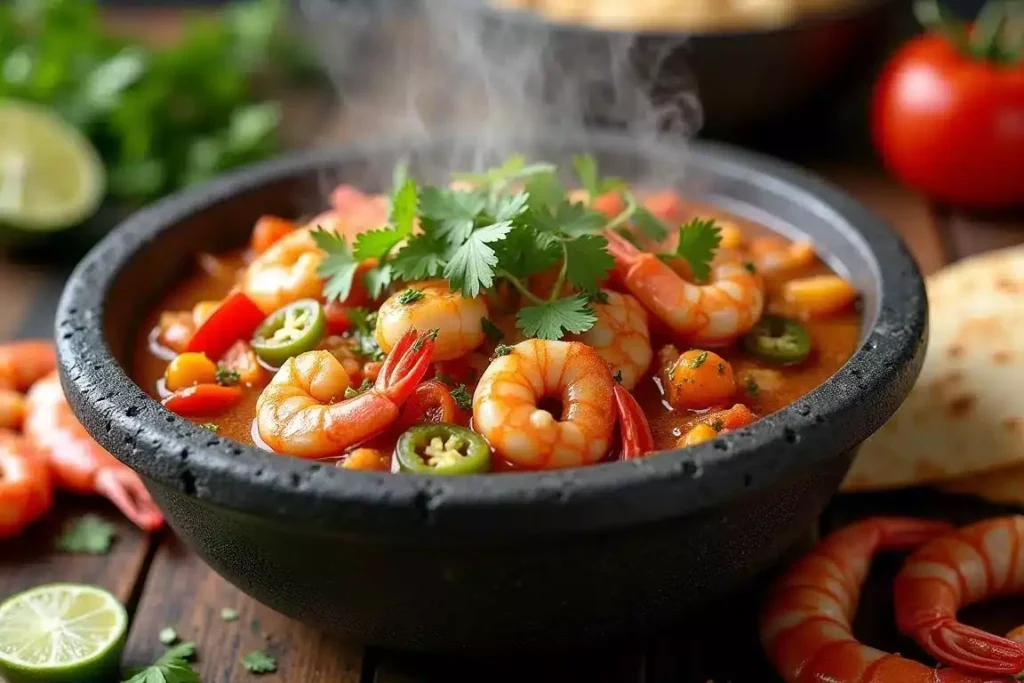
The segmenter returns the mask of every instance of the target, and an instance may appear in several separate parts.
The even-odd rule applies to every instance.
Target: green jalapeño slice
[[[326,318],[321,303],[312,299],[303,299],[294,302],[278,310],[266,319],[257,329],[251,341],[251,346],[260,359],[274,367],[280,367],[290,358],[314,349],[324,336],[326,328]]]
[[[777,316],[768,315],[760,320],[743,339],[744,349],[752,356],[764,362],[779,365],[791,365],[800,363],[807,358],[811,349],[811,342],[809,334],[803,325],[793,320]]]
[[[401,436],[396,447],[396,454],[399,465],[399,471],[408,473],[446,475],[467,475],[487,472],[490,466],[491,450],[483,437],[464,427],[442,423],[414,425]]]

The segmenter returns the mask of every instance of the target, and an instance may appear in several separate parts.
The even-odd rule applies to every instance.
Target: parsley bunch
[[[368,261],[376,264],[363,273],[372,298],[379,298],[392,284],[444,277],[452,288],[471,298],[505,284],[517,290],[525,304],[517,314],[517,327],[528,337],[554,340],[589,330],[597,320],[592,304],[603,301],[600,285],[614,265],[603,231],[612,229],[630,237],[630,225],[658,242],[670,234],[664,223],[640,206],[621,180],[601,177],[593,156],[577,156],[572,164],[578,180],[591,200],[610,192],[620,192],[625,209],[611,220],[585,203],[570,200],[552,164],[527,164],[523,156],[513,156],[500,166],[479,174],[456,174],[457,187],[421,185],[409,177],[404,164],[396,170],[387,226],[358,235],[351,249],[340,236],[317,229],[313,234],[317,244],[327,255],[321,267],[327,299],[346,299],[361,265]],[[690,261],[697,273],[710,262],[717,240],[687,232],[681,235],[678,254]],[[549,271],[556,274],[549,296],[540,297],[528,288],[529,277]],[[712,225],[696,227],[701,233],[714,229]]]

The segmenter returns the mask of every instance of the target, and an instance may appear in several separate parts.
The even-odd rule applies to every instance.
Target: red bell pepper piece
[[[647,419],[635,398],[621,385],[616,384],[614,388],[614,394],[620,427],[622,446],[622,459],[627,460],[645,456],[654,450],[654,439]]]
[[[721,433],[732,431],[750,425],[758,419],[756,415],[745,405],[741,404],[735,404],[732,408],[715,414],[715,420],[721,421],[722,426]]]
[[[240,401],[243,395],[242,389],[237,386],[223,386],[216,384],[198,384],[178,391],[163,399],[162,403],[168,410],[184,417],[191,417],[218,414],[228,410]]]
[[[193,334],[185,351],[203,353],[212,359],[220,359],[236,341],[249,339],[266,317],[263,311],[247,296],[241,292],[235,292],[227,297],[221,304]]]

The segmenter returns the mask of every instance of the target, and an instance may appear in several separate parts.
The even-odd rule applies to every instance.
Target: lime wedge
[[[0,223],[27,230],[52,231],[75,225],[94,213],[102,200],[105,190],[105,175],[101,159],[89,140],[73,127],[48,110],[35,105],[13,100],[0,100]]]
[[[52,584],[38,587],[11,597],[0,605],[0,677],[11,683],[80,683],[115,680],[125,639],[128,619],[124,608],[112,595],[101,589],[89,586],[68,584]]]

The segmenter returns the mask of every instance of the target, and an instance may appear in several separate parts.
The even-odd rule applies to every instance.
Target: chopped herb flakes
[[[242,662],[246,669],[250,672],[257,675],[275,672],[277,671],[277,665],[276,660],[263,650],[256,650],[248,654],[243,658]]]
[[[425,297],[424,293],[422,291],[413,289],[407,289],[400,295],[398,300],[401,305],[408,305],[421,300]]]
[[[115,527],[110,523],[95,515],[87,515],[71,523],[56,541],[55,547],[59,552],[90,554],[105,554],[109,552],[115,536]]]
[[[753,375],[747,377],[745,384],[745,389],[747,394],[753,397],[759,396],[760,388],[756,380]]]
[[[495,349],[492,358],[496,358],[506,356],[512,353],[512,347],[503,344],[499,344]]]
[[[717,432],[721,432],[724,428],[724,424],[722,420],[714,420],[711,424],[712,429]]]
[[[219,428],[218,424],[212,423],[204,423],[199,426],[205,429],[214,433],[218,432]]]
[[[701,351],[690,363],[690,367],[694,369],[700,368],[706,361],[708,357],[708,351]]]
[[[221,364],[217,366],[215,378],[218,385],[225,386],[234,386],[240,383],[240,377],[239,373]]]
[[[166,627],[159,632],[159,639],[161,643],[167,646],[173,645],[179,639],[175,630],[171,627]]]
[[[221,611],[221,619],[226,622],[233,622],[239,620],[239,615],[238,611],[232,608],[223,608]]]
[[[465,410],[470,410],[472,407],[472,398],[465,384],[460,384],[449,392],[453,399],[460,409]]]

